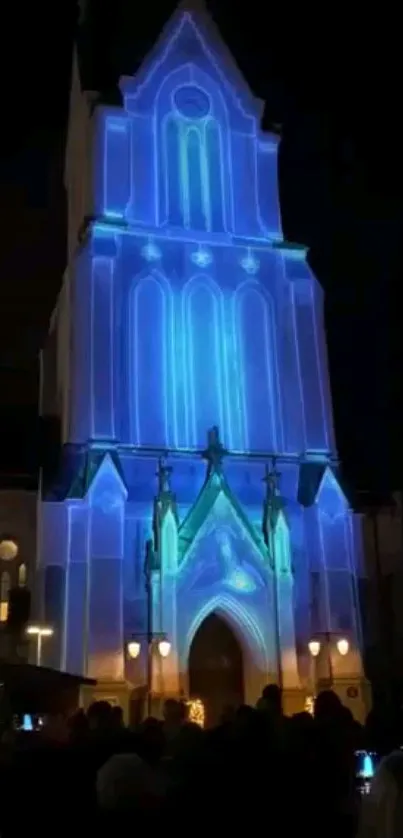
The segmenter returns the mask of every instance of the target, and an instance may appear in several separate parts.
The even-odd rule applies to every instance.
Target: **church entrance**
[[[224,711],[230,707],[237,707],[244,702],[243,656],[240,646],[233,632],[224,619],[213,612],[202,622],[193,639],[189,654],[189,690],[191,698],[199,698],[203,701],[205,708],[205,720],[206,726],[211,727],[218,724]]]

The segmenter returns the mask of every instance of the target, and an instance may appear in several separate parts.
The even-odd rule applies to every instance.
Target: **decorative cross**
[[[214,426],[208,431],[207,440],[207,447],[201,456],[209,462],[209,472],[213,471],[220,473],[221,471],[223,458],[228,453],[222,444],[220,440],[219,430],[218,426]]]
[[[171,491],[170,480],[170,476],[172,472],[172,467],[168,466],[165,457],[161,456],[158,461],[158,469],[156,473],[158,480],[158,491],[160,495],[170,493]]]

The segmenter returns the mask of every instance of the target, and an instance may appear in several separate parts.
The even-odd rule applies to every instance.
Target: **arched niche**
[[[255,703],[267,679],[269,670],[269,656],[263,633],[252,610],[242,604],[234,597],[223,593],[208,600],[197,612],[189,622],[181,655],[181,669],[188,672],[189,656],[193,640],[199,628],[207,617],[213,613],[226,622],[234,634],[242,651],[245,701],[249,703]]]
[[[139,446],[163,447],[176,442],[175,379],[175,345],[174,312],[172,292],[168,281],[160,272],[150,271],[136,278],[131,289],[129,312],[129,331],[128,342],[130,378],[129,393],[132,443]]]
[[[213,726],[219,723],[225,709],[231,706],[234,710],[244,703],[244,665],[242,648],[235,633],[226,619],[216,612],[212,612],[204,618],[194,635],[190,646],[188,660],[189,696],[194,699],[198,698],[202,700],[205,710],[206,726]]]
[[[225,438],[224,405],[226,400],[223,348],[224,321],[222,292],[214,281],[203,275],[196,275],[184,286],[182,300],[184,340],[184,358],[187,401],[189,412],[189,424],[190,446],[199,448],[205,445],[206,428],[217,426],[223,429],[223,434]]]
[[[158,223],[184,227],[188,229],[222,232],[226,229],[231,205],[230,191],[231,187],[228,151],[228,141],[223,141],[228,134],[228,114],[219,86],[206,74],[197,69],[197,81],[195,77],[196,68],[189,63],[172,71],[166,78],[157,92],[154,113],[155,137],[155,154],[159,195],[158,204]],[[190,92],[187,102],[185,92],[193,91],[193,103]],[[199,93],[200,102],[195,101]]]
[[[276,418],[278,414],[278,389],[274,321],[271,301],[257,281],[249,280],[238,287],[234,294],[232,307],[234,339],[238,357],[240,399],[243,428],[243,446],[245,450],[274,451],[278,450],[278,435]]]

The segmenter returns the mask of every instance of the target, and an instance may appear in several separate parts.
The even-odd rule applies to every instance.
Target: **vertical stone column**
[[[161,573],[162,607],[161,611],[162,621],[162,631],[166,633],[168,639],[171,644],[171,650],[169,656],[162,660],[162,674],[164,695],[178,696],[180,688],[179,657],[177,633],[177,595],[176,586],[177,582],[178,538],[177,523],[173,511],[169,508],[164,517],[161,527]]]
[[[65,668],[65,663],[63,651],[65,624],[66,571],[68,566],[69,544],[69,533],[70,525],[68,504],[64,502],[57,502],[45,501],[40,504],[40,553],[37,572],[40,580],[41,592],[38,617],[53,629],[53,636],[43,642],[42,659],[42,664],[57,668]],[[31,660],[35,660],[32,643],[31,654]]]
[[[88,519],[89,511],[87,502],[82,500],[68,502],[68,557],[64,615],[64,627],[62,667],[72,673],[86,674],[87,642],[88,597],[89,570],[88,539]]]
[[[153,522],[159,570],[156,579],[158,591],[154,594],[159,606],[154,606],[155,619],[158,623],[158,632],[166,637],[167,641],[171,644],[170,654],[164,658],[158,655],[159,689],[160,696],[178,696],[180,687],[179,659],[176,610],[177,606],[177,594],[176,589],[178,562],[178,531],[175,496],[171,490],[170,479],[172,469],[167,464],[164,458],[160,458],[156,475],[158,479],[158,492],[154,502],[154,518]]]
[[[123,569],[125,512],[127,491],[111,457],[108,453],[104,458],[94,478],[88,494],[89,510],[89,532],[88,636],[87,653],[87,672],[90,677],[110,681],[123,681],[124,675],[125,651],[123,617]]]
[[[90,317],[91,353],[90,391],[89,395],[91,414],[91,439],[116,439],[116,409],[117,385],[116,378],[118,371],[117,365],[116,320],[116,300],[118,296],[115,285],[116,259],[118,248],[115,235],[107,230],[100,230],[95,226],[92,237],[91,292]]]
[[[306,449],[314,451],[334,451],[334,437],[327,360],[323,313],[323,292],[306,261],[306,252],[300,248],[287,247],[283,249],[285,272],[291,288],[293,315],[293,331],[298,354],[298,371],[302,392],[304,425]]]
[[[291,564],[290,539],[288,527],[282,511],[278,517],[273,535],[274,547],[274,564],[277,592],[277,609],[279,641],[281,661],[282,685],[284,690],[299,690],[301,686],[298,670],[294,613],[293,589],[294,583]]]

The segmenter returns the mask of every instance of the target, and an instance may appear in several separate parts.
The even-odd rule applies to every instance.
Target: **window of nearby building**
[[[18,584],[20,587],[24,587],[26,585],[27,581],[27,568],[25,564],[26,563],[21,563],[18,569]]]
[[[10,575],[6,570],[1,574],[0,583],[0,622],[6,622],[8,615],[9,599],[9,595],[11,584],[11,579]]]

